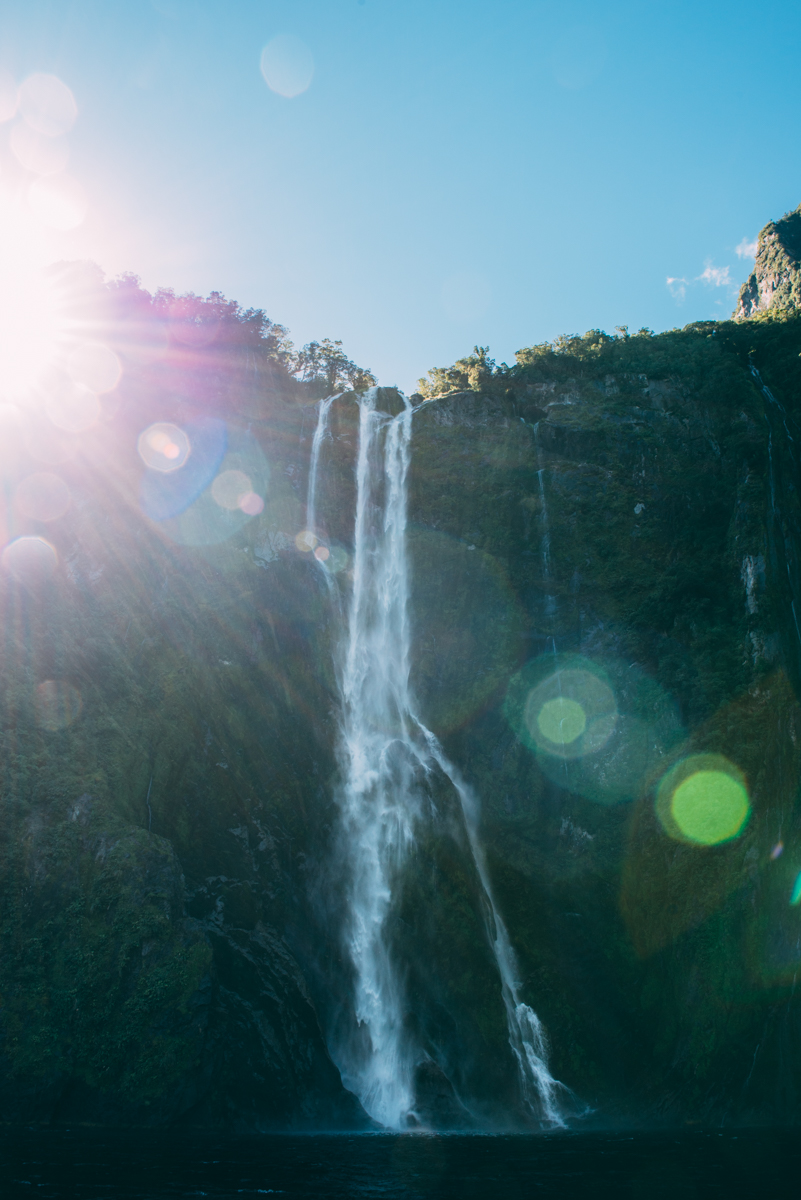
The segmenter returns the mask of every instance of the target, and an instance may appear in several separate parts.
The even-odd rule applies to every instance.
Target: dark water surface
[[[332,1135],[239,1137],[94,1131],[29,1131],[0,1134],[0,1196],[5,1197],[154,1199],[178,1197],[345,1197],[413,1200],[432,1197],[579,1197],[645,1200],[750,1196],[762,1198],[801,1197],[801,1130],[608,1134],[566,1134],[540,1137],[452,1135]]]

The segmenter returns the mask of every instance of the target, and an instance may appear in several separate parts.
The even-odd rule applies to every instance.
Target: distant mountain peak
[[[742,287],[739,295],[737,307],[733,316],[737,320],[753,317],[769,309],[801,308],[801,205],[796,210],[765,226],[759,235],[754,270]]]

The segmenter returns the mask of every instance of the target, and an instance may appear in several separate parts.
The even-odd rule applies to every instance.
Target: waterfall
[[[770,389],[764,382],[758,369],[750,362],[750,372],[757,382],[761,390],[771,405],[773,405],[780,412],[785,433],[790,443],[794,445],[794,440],[788,429],[786,411],[783,405],[779,402]]]
[[[455,766],[448,760],[435,736],[421,725],[431,756],[450,780],[458,794],[474,862],[491,917],[488,932],[500,976],[502,997],[506,1011],[509,1041],[516,1060],[524,1101],[531,1112],[538,1115],[538,1106],[545,1121],[554,1126],[564,1127],[565,1123],[559,1110],[558,1094],[568,1090],[551,1076],[547,1064],[547,1042],[542,1024],[532,1008],[520,1000],[517,960],[506,928],[494,898],[479,833],[479,805],[475,794],[466,784]]]
[[[317,475],[322,445],[327,429],[329,412],[331,405],[336,397],[330,396],[320,402],[317,423],[313,439],[311,452],[307,496],[307,513],[306,518],[307,528],[310,532],[315,532]]]
[[[338,796],[342,825],[341,858],[347,873],[348,898],[345,939],[354,975],[354,1010],[362,1041],[343,1052],[334,1050],[345,1084],[358,1095],[366,1111],[384,1126],[399,1130],[414,1121],[414,1070],[421,1057],[406,1028],[403,979],[390,951],[387,924],[396,885],[416,841],[416,830],[432,809],[427,782],[435,765],[449,779],[459,799],[468,842],[485,902],[487,932],[497,965],[511,1048],[517,1065],[524,1102],[531,1113],[553,1126],[563,1126],[557,1098],[562,1086],[548,1073],[546,1036],[534,1011],[520,999],[519,973],[512,944],[494,898],[479,834],[479,801],[418,715],[409,684],[411,641],[408,613],[409,577],[406,546],[407,482],[411,443],[412,407],[404,397],[404,409],[394,418],[376,409],[378,389],[371,389],[358,398],[360,412],[352,588],[337,663],[341,711],[338,754],[342,780]],[[311,521],[324,428],[329,401],[321,403],[309,487]]]

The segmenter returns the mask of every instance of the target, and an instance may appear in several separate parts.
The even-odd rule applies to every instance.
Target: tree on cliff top
[[[484,391],[496,375],[508,369],[504,363],[498,368],[494,360],[489,357],[489,347],[475,346],[473,353],[459,360],[452,367],[434,368],[428,371],[428,378],[422,378],[418,381],[419,393],[427,398],[465,390]]]
[[[305,383],[327,395],[343,390],[362,390],[377,383],[376,378],[369,369],[359,367],[347,357],[342,349],[342,341],[325,338],[321,342],[311,341],[292,357],[293,373]]]
[[[129,272],[106,282],[100,269],[91,263],[63,263],[58,266],[70,307],[80,306],[83,317],[98,328],[111,322],[118,334],[129,327],[138,339],[165,338],[179,349],[215,354],[226,369],[234,369],[237,350],[245,350],[248,364],[259,363],[302,385],[302,390],[314,397],[348,389],[361,390],[376,383],[375,374],[346,357],[341,340],[326,339],[311,341],[296,351],[286,327],[268,317],[263,309],[245,308],[216,290],[204,297],[192,293],[178,294],[172,289],[162,287],[152,294],[142,287],[140,279]]]

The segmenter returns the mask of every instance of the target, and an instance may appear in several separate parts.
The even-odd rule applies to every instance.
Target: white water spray
[[[316,495],[318,468],[323,441],[327,431],[329,410],[336,397],[330,396],[319,403],[318,418],[312,443],[307,496],[307,529],[314,533],[316,514]]]
[[[419,720],[409,686],[410,642],[406,540],[407,485],[413,410],[405,399],[403,411],[394,418],[376,410],[378,389],[371,389],[359,399],[360,421],[352,590],[338,668],[341,709],[339,755],[343,781],[339,797],[342,820],[342,844],[349,876],[346,942],[354,970],[354,1010],[363,1041],[339,1061],[345,1084],[358,1095],[367,1112],[386,1127],[401,1129],[414,1117],[413,1073],[420,1056],[405,1027],[406,1000],[402,980],[390,952],[387,923],[396,883],[415,842],[416,827],[431,811],[427,780],[436,765],[448,777],[458,796],[475,867],[486,902],[488,936],[497,963],[511,1046],[516,1061],[524,1100],[531,1113],[558,1127],[564,1124],[558,1105],[559,1084],[548,1072],[546,1039],[534,1010],[520,1000],[517,963],[508,933],[495,903],[479,834],[479,802],[430,730]],[[322,402],[312,452],[307,523],[312,524],[321,446],[331,400]]]

